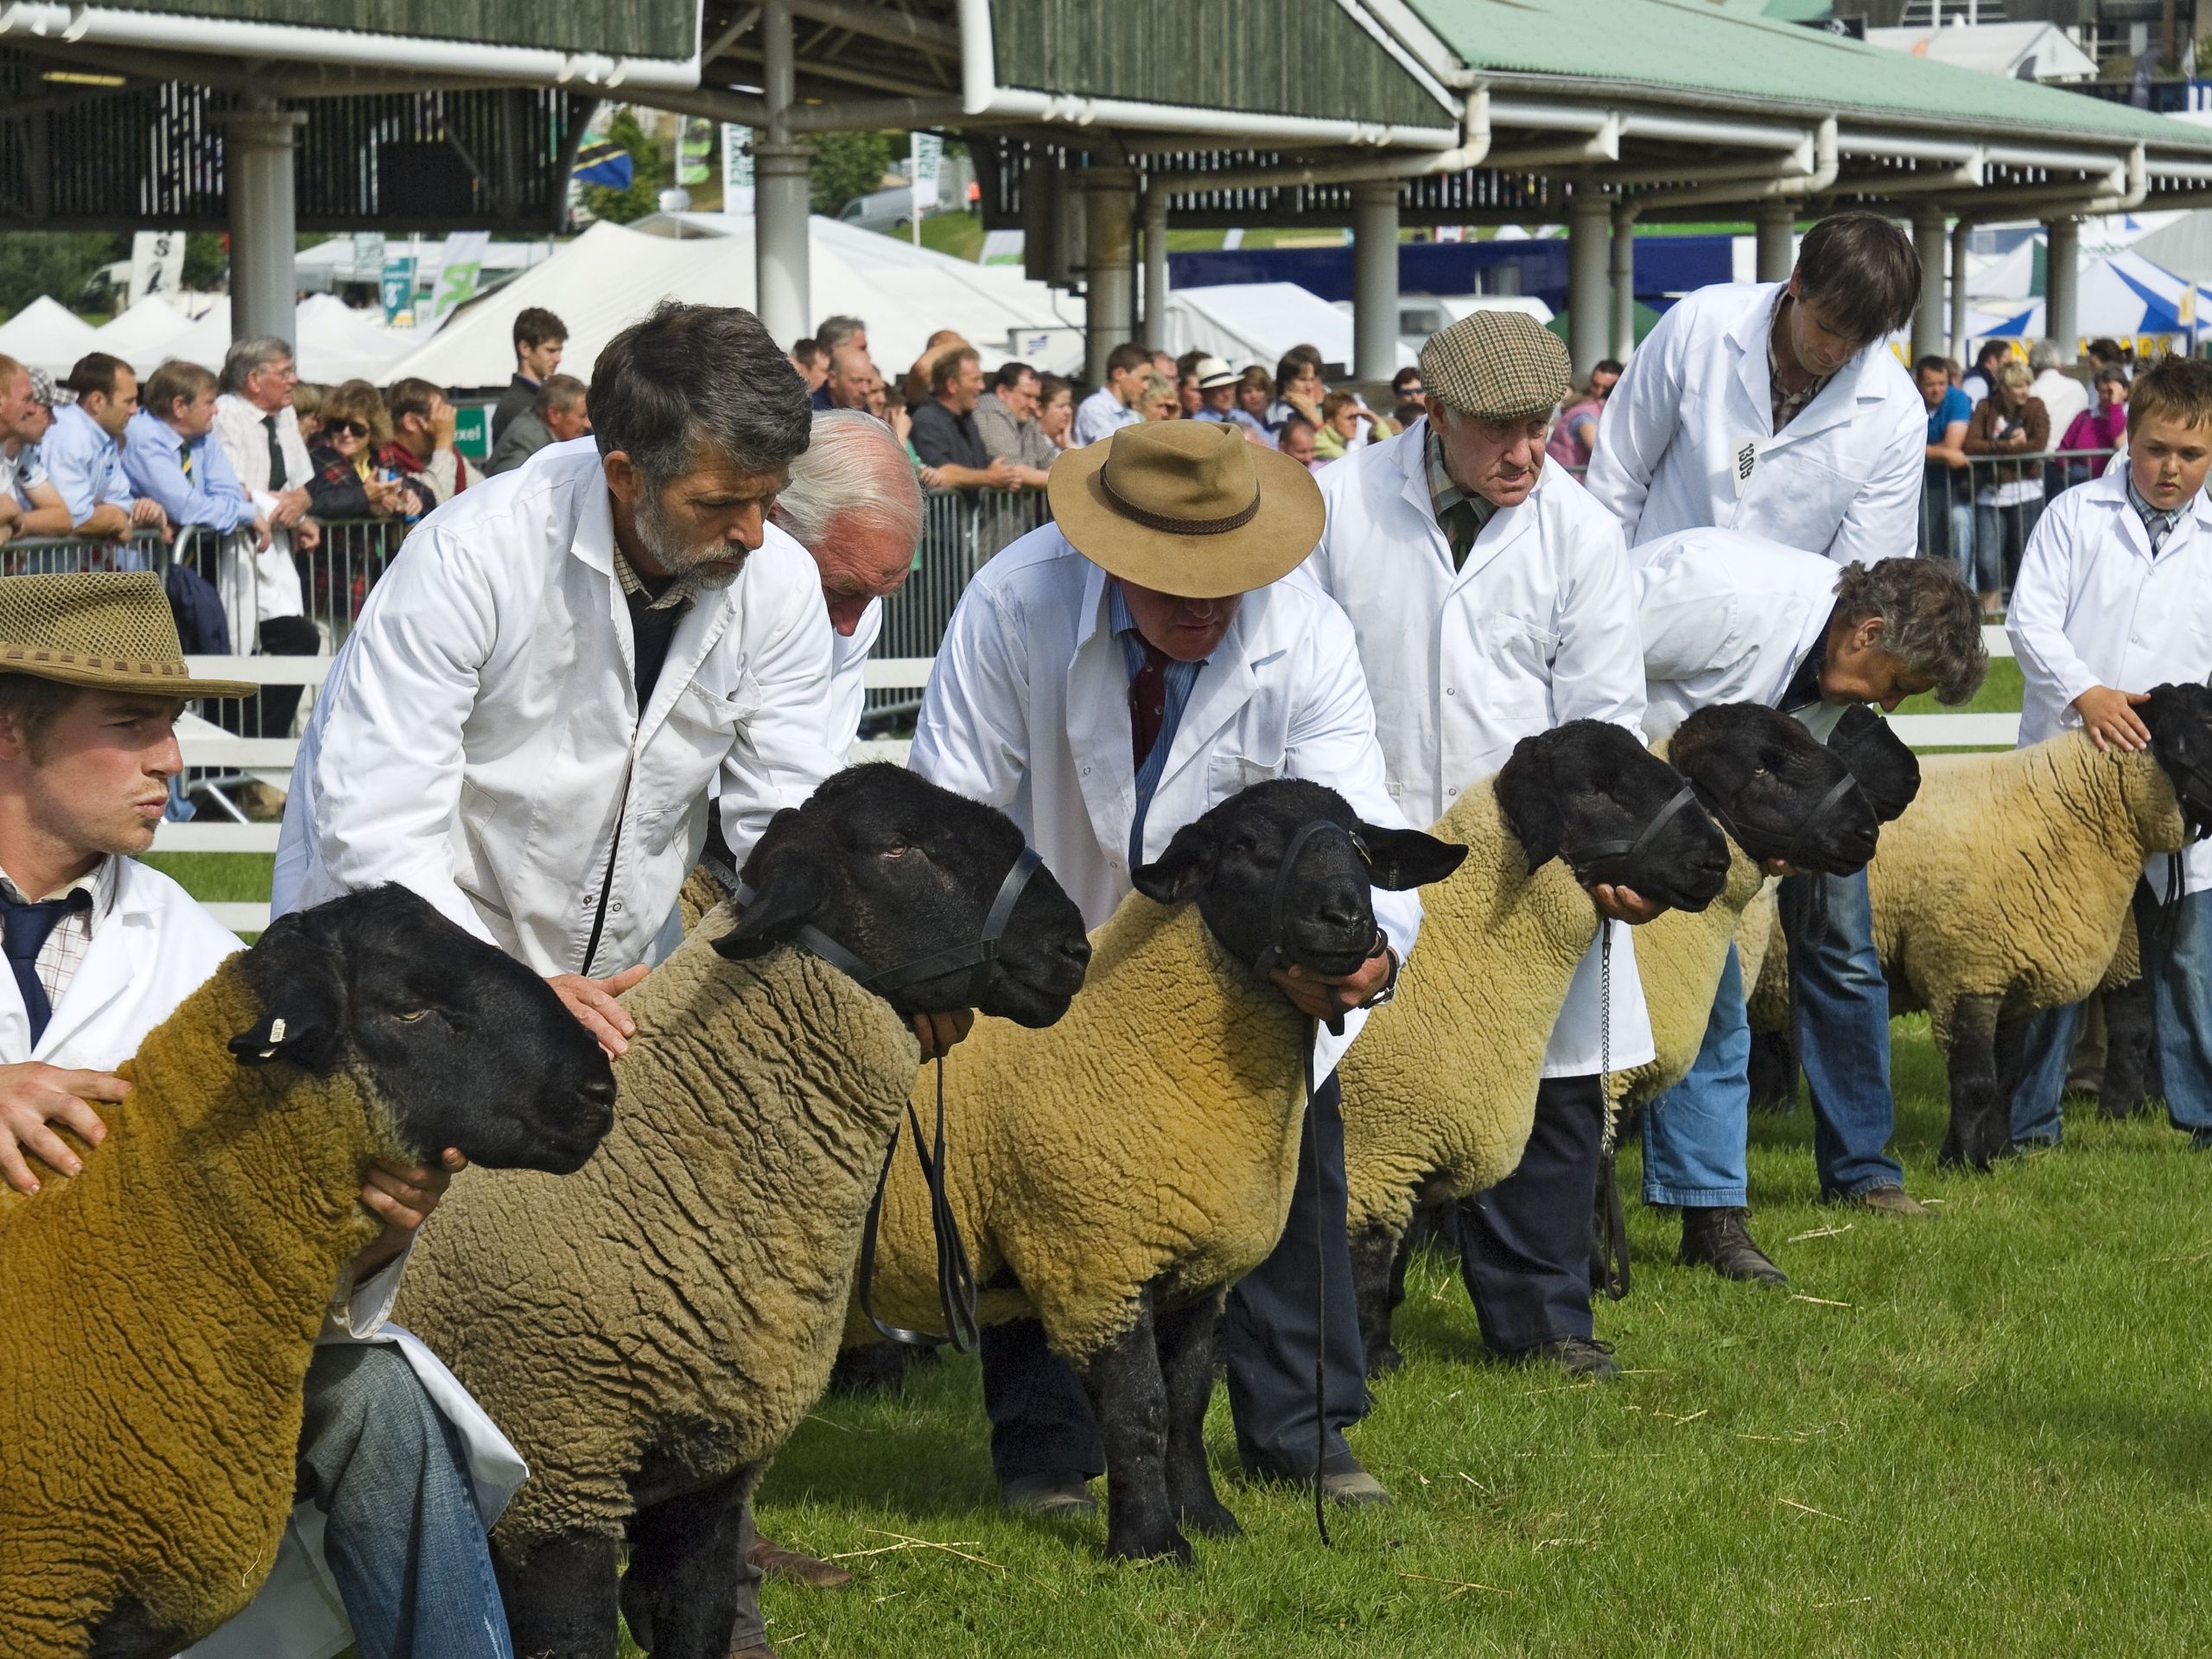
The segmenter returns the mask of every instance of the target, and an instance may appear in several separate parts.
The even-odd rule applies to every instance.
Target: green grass
[[[145,854],[143,862],[172,877],[202,903],[237,903],[265,902],[270,895],[274,855],[247,853],[200,853]]]
[[[1535,1655],[2184,1654],[2212,1643],[2212,1598],[2198,1564],[2212,1506],[2212,1335],[2198,1315],[2212,1247],[2211,1163],[2162,1126],[2075,1120],[2067,1147],[1976,1179],[1936,1174],[1944,1085],[1923,1020],[1897,1022],[1898,1144],[1911,1191],[1942,1202],[1940,1221],[1905,1224],[1819,1206],[1805,1110],[1753,1124],[1754,1230],[1794,1278],[1789,1293],[1760,1292],[1671,1265],[1675,1221],[1630,1205],[1636,1289],[1598,1319],[1632,1374],[1601,1387],[1484,1363],[1465,1293],[1440,1259],[1417,1260],[1399,1331],[1408,1363],[1383,1383],[1353,1443],[1397,1496],[1392,1510],[1337,1517],[1335,1548],[1324,1549],[1300,1500],[1239,1484],[1227,1412],[1218,1392],[1208,1428],[1218,1481],[1249,1535],[1200,1546],[1195,1570],[1110,1566],[1100,1557],[1104,1522],[1059,1529],[1010,1520],[995,1509],[976,1367],[963,1358],[920,1369],[896,1402],[823,1401],[767,1476],[759,1504],[762,1529],[782,1542],[850,1557],[858,1583],[842,1592],[769,1586],[770,1632],[785,1655]],[[1624,1191],[1637,1191],[1634,1152],[1623,1157]]]

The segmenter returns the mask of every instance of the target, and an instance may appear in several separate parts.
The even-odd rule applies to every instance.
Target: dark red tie
[[[1134,767],[1141,770],[1158,739],[1164,720],[1166,692],[1166,671],[1171,659],[1160,649],[1138,636],[1145,655],[1144,664],[1133,677],[1129,686]]]

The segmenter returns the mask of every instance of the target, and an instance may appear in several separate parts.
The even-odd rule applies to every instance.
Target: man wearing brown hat
[[[1558,337],[1519,313],[1479,311],[1431,338],[1421,355],[1428,416],[1400,435],[1356,451],[1320,474],[1329,528],[1306,569],[1350,613],[1375,704],[1394,798],[1414,822],[1433,823],[1477,780],[1497,772],[1520,739],[1578,718],[1605,720],[1641,735],[1644,688],[1633,588],[1619,525],[1568,474],[1545,465],[1548,426],[1570,384],[1567,354]],[[1618,1369],[1593,1333],[1591,1305],[1591,1228],[1604,1110],[1598,1072],[1606,1058],[1616,1070],[1645,1063],[1655,1053],[1627,928],[1657,912],[1634,893],[1599,883],[1591,892],[1612,934],[1610,1055],[1602,1042],[1599,947],[1582,962],[1550,1039],[1528,1149],[1514,1175],[1459,1208],[1463,1270],[1489,1348],[1505,1358],[1549,1360],[1578,1375],[1607,1375]]]
[[[242,696],[255,687],[190,677],[160,578],[147,571],[0,578],[0,938],[10,972],[0,976],[0,1179],[34,1195],[51,1173],[79,1174],[83,1164],[54,1129],[64,1127],[96,1148],[107,1134],[101,1112],[129,1092],[115,1070],[240,944],[172,880],[135,859],[151,845],[181,760],[173,728],[188,698]],[[448,1152],[447,1169],[372,1166],[360,1198],[386,1230],[340,1276],[308,1378],[300,1466],[325,1524],[322,1548],[364,1655],[503,1659],[505,1624],[467,1468],[449,1452],[446,1423],[397,1349],[362,1345],[385,1321],[412,1232],[435,1206],[460,1157]],[[342,1622],[330,1619],[295,1535],[288,1533],[267,1592],[208,1643],[221,1655],[296,1649],[322,1637],[324,1652],[347,1640]],[[319,1621],[312,1631],[294,1622],[305,1608]]]
[[[1020,539],[983,568],[964,591],[938,654],[917,724],[912,766],[933,781],[1009,811],[1095,928],[1131,890],[1131,870],[1160,856],[1176,830],[1248,785],[1268,778],[1306,778],[1334,787],[1368,823],[1404,825],[1386,787],[1370,703],[1344,613],[1294,571],[1322,532],[1322,503],[1310,474],[1216,423],[1174,422],[1128,427],[1058,460],[1047,485],[1054,522]],[[1364,1411],[1363,1363],[1352,1318],[1335,1063],[1360,1021],[1355,1012],[1343,1038],[1317,1044],[1315,1122],[1325,1171],[1318,1186],[1302,1165],[1281,1246],[1230,1295],[1224,1344],[1241,1456],[1255,1476],[1313,1482],[1341,1501],[1378,1501],[1388,1496],[1352,1456],[1341,1433]],[[1008,1507],[1054,1515],[1091,1508],[1084,1480],[1103,1471],[1103,1454],[1084,1390],[1031,1320],[985,1330],[982,1355],[995,1466]],[[1373,908],[1391,948],[1350,977],[1326,984],[1276,973],[1286,995],[1308,1014],[1368,1005],[1386,991],[1418,928],[1421,907],[1413,893],[1375,891]],[[1331,1306],[1344,1311],[1318,1338],[1326,1370],[1325,1451],[1316,1471],[1313,1388],[1316,1233]]]

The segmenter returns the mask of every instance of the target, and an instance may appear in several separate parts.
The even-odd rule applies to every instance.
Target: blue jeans
[[[1824,1198],[1849,1197],[1878,1186],[1902,1185],[1901,1166],[1884,1151],[1892,1132],[1888,987],[1874,946],[1867,878],[1864,870],[1853,876],[1795,875],[1782,881],[1778,893],[1779,918],[1789,945],[1795,1020],[1814,1113],[1816,1169]]]
[[[1747,1203],[1748,1063],[1751,1046],[1739,959],[1731,944],[1699,1052],[1684,1079],[1654,1100],[1645,1110],[1642,1129],[1644,1161],[1643,1196],[1646,1204],[1688,1207],[1743,1207]]]
[[[433,1406],[397,1349],[390,1346],[333,1345],[317,1348],[306,1380],[306,1410],[297,1457],[297,1498],[312,1502],[327,1516],[325,1553],[350,1619],[361,1659],[513,1659],[505,1615],[493,1573],[486,1533],[471,1492],[458,1436]]]
[[[1962,561],[1961,574],[1970,584],[1984,594],[2001,592],[2010,575],[2016,573],[2027,541],[2044,510],[2045,500],[2038,497],[2008,505],[1977,505],[1974,509],[1974,562],[1972,569]]]
[[[2184,895],[2168,931],[2161,918],[2158,899],[2147,882],[2139,882],[2133,900],[2145,975],[2151,982],[2154,1043],[2164,1078],[2169,1119],[2173,1128],[2212,1141],[2212,890]],[[2061,1096],[2081,1018],[2078,1006],[2039,1011],[2031,1020],[2026,1033],[2024,1072],[2011,1106],[2012,1140],[2057,1141],[2062,1133]]]

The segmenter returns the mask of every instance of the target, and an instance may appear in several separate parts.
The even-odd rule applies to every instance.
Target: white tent
[[[301,302],[296,309],[293,340],[298,372],[302,379],[328,383],[362,378],[383,384],[396,377],[390,365],[423,337],[413,332],[386,331],[330,295],[316,295]],[[232,341],[230,308],[227,299],[165,346],[156,357],[177,357],[219,370]]]
[[[1169,291],[1163,340],[1153,343],[1175,355],[1197,348],[1223,359],[1236,368],[1257,364],[1273,372],[1281,356],[1295,345],[1310,344],[1319,350],[1325,362],[1350,365],[1354,356],[1353,318],[1298,284],[1281,282],[1202,286]],[[1402,340],[1398,346],[1398,366],[1413,366],[1415,357]]]
[[[1986,73],[2032,81],[2091,79],[2098,74],[2098,63],[2050,21],[1972,24],[1959,20],[1940,29],[1881,27],[1867,28],[1864,39],[1870,45]]]
[[[524,307],[545,306],[569,326],[564,368],[585,379],[607,341],[664,299],[753,308],[756,303],[753,227],[749,218],[717,216],[711,229],[693,225],[705,215],[685,215],[686,233],[680,240],[604,223],[594,226],[547,261],[453,315],[438,334],[391,366],[387,378],[414,374],[453,386],[502,386],[512,372],[512,323]],[[995,362],[1017,333],[1052,329],[1078,319],[1058,315],[1052,290],[1013,271],[974,264],[817,216],[810,219],[810,312],[816,318],[842,313],[866,319],[874,359],[888,373],[918,358],[931,333],[954,328]]]
[[[66,375],[81,355],[99,348],[95,342],[97,330],[50,297],[41,296],[0,325],[0,352],[32,368],[41,369],[57,376]]]
[[[169,348],[194,329],[194,321],[161,296],[154,295],[142,299],[94,333],[91,349],[106,352],[131,365],[135,372],[143,378],[166,359],[177,354]],[[214,308],[227,321],[227,300]]]

